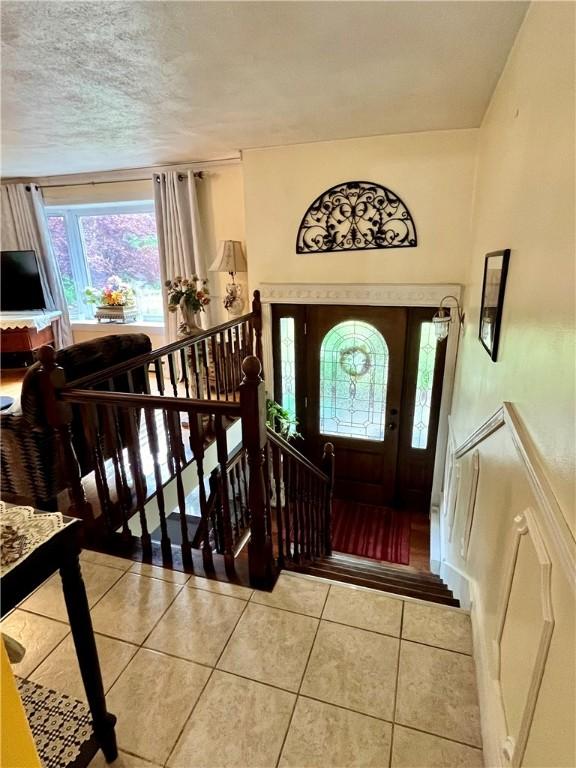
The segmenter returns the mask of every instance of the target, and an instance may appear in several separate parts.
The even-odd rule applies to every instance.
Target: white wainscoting
[[[456,445],[451,425],[439,521],[440,574],[464,605],[471,609],[486,766],[517,768],[522,765],[531,734],[536,710],[557,623],[558,611],[573,611],[576,603],[576,543],[543,471],[542,463],[512,403],[506,403],[462,443]],[[494,548],[503,567],[494,574],[484,572],[479,563],[487,562],[474,547]],[[494,488],[502,488],[501,505],[497,519],[485,500],[494,499]],[[540,728],[533,737],[541,743],[556,737]],[[507,461],[499,463],[496,447],[506,452]],[[516,509],[515,504],[530,496],[530,503]],[[566,632],[571,621],[564,621],[562,631]],[[571,606],[562,596],[571,594]],[[517,469],[510,475],[510,460]],[[557,584],[570,585],[561,591]],[[508,481],[516,485],[512,490],[507,485]],[[567,742],[564,753],[571,749]]]

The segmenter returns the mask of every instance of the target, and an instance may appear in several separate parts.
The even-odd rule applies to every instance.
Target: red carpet
[[[333,550],[358,556],[400,564],[409,564],[410,546],[411,516],[409,510],[395,510],[388,507],[375,506],[344,500],[334,499],[333,508],[332,543]]]

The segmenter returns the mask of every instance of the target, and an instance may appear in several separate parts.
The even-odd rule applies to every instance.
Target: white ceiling
[[[33,176],[125,168],[230,157],[245,148],[391,133],[478,127],[528,5],[523,2],[122,2],[103,0],[92,2],[5,0],[2,4],[2,176]]]

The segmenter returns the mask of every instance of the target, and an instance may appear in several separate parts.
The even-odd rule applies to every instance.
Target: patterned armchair
[[[20,498],[40,509],[56,509],[57,496],[65,487],[63,475],[55,439],[43,416],[43,407],[39,387],[39,363],[34,363],[27,371],[23,381],[20,402],[16,401],[9,409],[0,414],[1,441],[0,446],[1,473],[0,486],[2,494]],[[70,346],[56,352],[56,363],[64,369],[67,381],[73,381],[151,351],[150,338],[144,334],[122,334],[108,336]],[[81,418],[76,410],[73,416],[72,427],[72,439],[83,477],[93,469],[91,458],[86,446]],[[119,391],[129,391],[127,376],[114,377],[114,390]],[[134,391],[140,393],[145,391],[144,373],[134,376]]]

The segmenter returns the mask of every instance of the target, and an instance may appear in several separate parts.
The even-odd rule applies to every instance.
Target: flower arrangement
[[[101,289],[96,289],[92,287],[87,287],[84,292],[87,302],[101,306],[112,307],[133,307],[135,304],[135,293],[132,287],[128,284],[124,282],[117,276],[111,276],[108,280],[105,286]]]
[[[184,304],[193,312],[205,311],[205,306],[210,303],[208,283],[206,279],[202,280],[195,274],[190,278],[178,276],[171,280],[166,280],[165,285],[168,291],[168,308],[170,312],[176,312],[178,308]],[[200,282],[202,287],[197,287]]]

